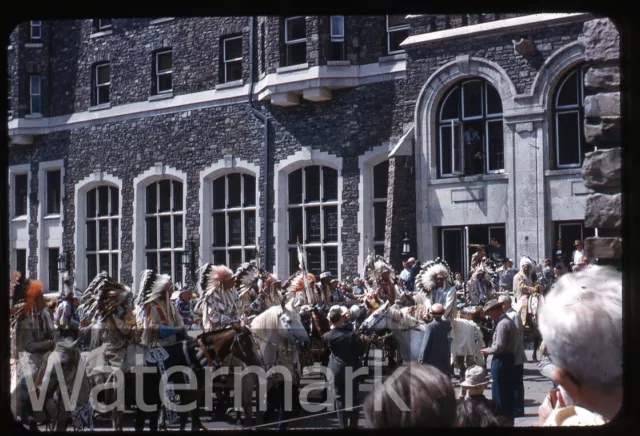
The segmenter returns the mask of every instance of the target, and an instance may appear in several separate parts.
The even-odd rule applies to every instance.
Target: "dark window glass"
[[[286,41],[291,41],[306,38],[306,30],[305,17],[299,17],[295,18],[286,20]]]
[[[306,179],[305,182],[306,196],[305,201],[308,202],[320,201],[320,166],[310,166],[305,168],[305,175]]]
[[[114,252],[111,256],[111,267],[112,265],[111,272],[111,276],[116,280],[118,280],[119,274],[119,269],[118,254]]]
[[[158,182],[159,188],[159,212],[167,212],[171,211],[171,180],[163,180]]]
[[[111,196],[111,203],[110,214],[111,216],[115,216],[119,215],[119,195],[118,188],[112,187],[110,188]]]
[[[303,227],[303,215],[302,208],[294,208],[289,210],[289,243],[296,243],[298,237],[301,244],[304,242]]]
[[[374,180],[374,198],[386,198],[388,189],[388,180],[389,162],[390,161],[386,160],[375,166],[373,170]]]
[[[457,86],[454,91],[449,95],[444,104],[442,109],[441,116],[441,120],[458,119],[460,115],[460,100],[461,88]]]
[[[146,201],[147,205],[146,210],[147,214],[157,213],[157,183],[153,183],[146,188]]]
[[[255,238],[256,228],[255,211],[244,211],[245,217],[245,245],[253,245],[256,243]]]
[[[119,220],[117,219],[112,219],[111,222],[111,250],[117,250],[119,246]]]
[[[441,138],[440,142],[441,146],[440,148],[441,154],[441,168],[442,174],[452,174],[452,166],[451,143],[451,126],[441,126]]]
[[[345,60],[345,47],[344,42],[331,42],[330,49],[330,59],[328,60],[340,61]]]
[[[241,183],[241,174],[238,173],[228,174],[228,190],[229,188],[228,197],[228,207],[241,207],[241,194],[242,190]]]
[[[60,214],[61,192],[61,170],[57,170],[53,171],[47,171],[47,214]]]
[[[485,83],[487,91],[487,115],[498,114],[502,114],[502,105],[500,96],[496,89],[492,86]]]
[[[172,257],[171,252],[160,252],[160,274],[167,274],[171,276],[172,276]]]
[[[578,105],[579,101],[579,94],[578,90],[579,86],[579,81],[578,72],[574,71],[568,76],[566,80],[563,84],[560,90],[558,95],[557,106],[561,106]]]
[[[229,227],[229,239],[230,237],[229,245],[242,245],[242,229],[241,212],[228,213]]]
[[[483,82],[477,81],[463,83],[464,107],[464,117],[470,117],[481,116],[483,113],[482,88]]]
[[[290,248],[289,251],[289,273],[290,275],[298,271],[299,267],[297,248]]]
[[[288,191],[289,197],[289,204],[300,204],[303,202],[302,195],[302,168],[291,173],[288,177],[288,183],[289,187]]]
[[[99,236],[99,250],[109,250],[109,220],[98,220]]]
[[[97,188],[98,192],[98,217],[104,217],[109,215],[109,188],[106,186],[101,186]]]
[[[468,175],[481,174],[485,173],[485,155],[484,132],[484,125],[481,119],[480,120],[468,121],[463,124],[464,128],[464,173]],[[454,142],[454,156],[456,160],[455,164],[458,165],[458,156],[461,156],[460,152],[459,143],[456,137],[456,142]],[[456,167],[455,170],[462,171],[462,167]],[[458,128],[454,132],[458,133]]]
[[[28,187],[28,175],[26,174],[14,175],[14,193],[15,197],[14,208],[15,208],[14,212],[15,216],[22,216],[27,215],[27,207],[28,201],[27,197]]]
[[[579,139],[581,134],[580,130],[581,126],[579,122],[579,112],[570,112],[557,115],[558,149],[558,165],[580,164],[580,150]]]
[[[503,128],[503,124],[502,120],[499,120],[487,123],[488,131],[487,133],[488,137],[489,161],[489,171],[504,169],[504,151]]]
[[[213,209],[225,209],[225,177],[223,176],[214,180],[213,185]]]
[[[157,55],[157,72],[160,73],[164,71],[167,71],[172,69],[172,53],[170,52],[166,52]]]
[[[224,53],[226,61],[239,58],[242,58],[242,38],[235,38],[225,39],[225,53]]]
[[[91,282],[95,277],[98,273],[97,268],[97,256],[94,254],[89,254],[91,255],[87,255],[87,273],[88,281]]]
[[[338,275],[338,247],[324,247],[325,261],[325,269],[331,272],[332,276],[337,277]]]
[[[227,265],[226,252],[222,250],[217,250],[213,252],[214,258],[213,264],[217,265]]]
[[[146,219],[146,225],[147,231],[146,238],[147,244],[146,249],[154,249],[158,248],[157,233],[157,217],[150,217]]]
[[[234,272],[242,263],[242,251],[240,250],[229,250],[229,266]]]
[[[324,181],[324,187],[323,185],[324,192],[323,197],[323,201],[329,201],[338,199],[338,194],[337,181],[338,179],[337,174],[337,170],[327,167],[323,167]]]
[[[320,207],[315,207],[311,208],[305,208],[306,218],[306,238],[305,243],[317,242],[321,242],[321,230],[320,211]]]
[[[244,207],[251,206],[256,206],[256,195],[255,177],[250,175],[243,175],[244,181]]]
[[[110,271],[109,258],[109,254],[100,254],[98,255],[99,263],[99,267],[100,271],[104,271],[108,274]]]
[[[171,248],[171,216],[160,216],[160,248]]]
[[[338,242],[338,210],[336,205],[332,207],[324,207],[324,223],[325,229],[324,240],[323,242]]]
[[[49,291],[59,291],[59,277],[58,266],[59,248],[49,248],[48,251],[48,263],[48,267]]]
[[[147,264],[146,268],[152,270],[157,273],[158,271],[157,257],[157,253],[153,252],[155,253],[148,253],[146,256]]]
[[[288,44],[286,47],[286,66],[304,64],[306,61],[306,45],[305,41],[300,43],[292,44]]]
[[[182,215],[178,215],[173,217],[174,243],[174,248],[179,248],[183,247],[183,219]]]
[[[321,274],[322,270],[321,257],[321,253],[320,248],[312,248],[306,248],[307,258],[307,264],[308,272],[312,273],[317,277]]]
[[[388,27],[390,28],[400,26],[408,25],[409,23],[406,18],[406,15],[388,15]]]
[[[213,245],[217,247],[226,247],[226,234],[225,215],[222,211],[222,213],[214,213],[213,215],[214,221],[213,226],[214,224],[214,241]]]
[[[87,245],[86,249],[88,250],[86,251],[95,251],[96,249],[96,221],[90,221],[86,223],[87,235],[86,241]]]
[[[87,218],[95,218],[96,216],[96,197],[97,189],[95,188],[87,192],[86,212]]]
[[[182,283],[183,281],[182,254],[181,250],[173,253],[174,261],[174,266],[175,270],[173,276],[172,276],[174,284],[175,283]]]
[[[386,215],[387,207],[386,203],[379,202],[374,204],[374,241],[384,241],[385,237],[386,221]]]
[[[183,211],[183,186],[182,182],[172,181],[173,191],[173,203],[174,201],[173,211]]]
[[[384,257],[384,245],[376,245],[374,248],[374,253],[379,256]]]
[[[158,90],[159,92],[170,91],[172,88],[172,74],[168,73],[170,74],[163,74],[158,76]]]
[[[399,45],[408,38],[409,34],[409,30],[407,29],[405,30],[399,30],[391,32],[390,31],[388,35],[389,39],[389,48],[388,46],[389,53],[405,50]]]
[[[245,250],[245,261],[247,261],[254,260],[256,257],[256,251],[253,249],[249,249]]]
[[[16,252],[16,268],[22,275],[26,275],[27,265],[27,261],[26,250],[24,249],[17,249]]]

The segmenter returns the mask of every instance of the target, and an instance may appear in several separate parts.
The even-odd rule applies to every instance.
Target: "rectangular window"
[[[49,287],[49,291],[59,291],[59,284],[58,259],[60,252],[59,248],[48,248],[48,271]]]
[[[331,16],[330,29],[331,45],[330,60],[337,60],[335,61],[345,60],[345,45],[344,16]]]
[[[504,169],[504,151],[503,128],[503,119],[499,119],[494,121],[487,121],[487,153],[489,157],[488,162],[488,172],[492,172],[499,171]]]
[[[261,72],[266,72],[266,33],[265,24],[264,22],[260,24],[261,34],[260,46],[261,48],[260,60],[261,64]]]
[[[95,66],[95,103],[98,105],[108,103],[110,102],[110,64],[104,64]]]
[[[240,35],[235,37],[225,38],[223,41],[223,47],[224,83],[240,80],[242,79],[242,38]]]
[[[112,27],[112,19],[98,19],[98,21],[97,26],[99,31],[102,31],[113,28]]]
[[[388,54],[404,53],[404,50],[399,46],[409,35],[409,24],[404,15],[386,15],[387,42]]]
[[[27,216],[28,195],[28,174],[20,174],[14,176],[14,217]]]
[[[32,75],[30,78],[30,114],[41,114],[41,79],[39,75]]]
[[[47,171],[46,176],[46,215],[52,214],[56,215],[60,214],[61,192],[61,170],[54,170],[52,171]]]
[[[17,249],[16,251],[15,249],[16,257],[16,270],[22,274],[20,275],[26,276],[27,262],[27,253],[26,249]]]
[[[285,66],[304,64],[306,61],[306,24],[304,15],[297,17],[292,17],[284,19],[285,61]]]
[[[42,39],[42,21],[40,20],[32,20],[30,23],[30,32],[31,40],[36,41],[38,41]]]
[[[580,116],[578,111],[571,111],[556,114],[557,132],[557,141],[558,147],[556,147],[558,168],[564,167],[579,166],[581,162],[580,144],[581,132],[582,127],[580,123]]]
[[[462,130],[462,124],[457,122],[451,121],[452,122],[448,125],[441,126],[441,142],[443,145],[440,158],[441,172],[442,175],[460,175],[464,174],[464,153],[461,130]],[[449,147],[445,145],[450,144]],[[452,131],[455,133],[452,135]]]
[[[170,92],[172,91],[172,50],[165,51],[156,53],[155,65],[156,77],[156,91],[158,94]]]

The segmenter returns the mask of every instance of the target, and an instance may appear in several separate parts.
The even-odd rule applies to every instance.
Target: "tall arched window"
[[[376,255],[384,256],[386,222],[387,200],[389,161],[386,160],[373,167],[373,174],[374,178],[373,183],[373,212],[374,218],[373,222],[374,236],[374,250]]]
[[[256,183],[254,175],[242,174],[236,172],[221,176],[213,181],[213,263],[227,265],[234,270],[243,263],[255,259],[256,239]]]
[[[119,277],[119,258],[120,248],[119,243],[120,237],[119,228],[119,188],[110,186],[99,186],[90,190],[86,194],[86,217],[85,221],[86,231],[86,256],[87,262],[86,267],[88,281],[92,280],[99,272],[105,271],[117,281]]]
[[[307,257],[306,261],[309,272],[317,275],[326,270],[331,271],[333,276],[338,276],[338,171],[330,167],[313,165],[305,167],[292,172],[288,176],[288,195],[289,255],[290,261],[289,275],[298,269],[296,244],[297,238],[304,246]]]
[[[504,149],[502,104],[500,96],[493,86],[483,80],[473,79],[457,85],[450,90],[441,103],[438,122],[438,148],[437,159],[439,167],[439,176],[444,177],[462,176],[502,172],[504,168]]]
[[[183,182],[165,179],[152,183],[146,187],[146,212],[145,216],[146,238],[145,250],[146,258],[146,268],[151,269],[161,274],[167,274],[171,276],[174,283],[183,282],[183,270],[181,258],[184,244],[183,227],[184,229]]]
[[[554,134],[555,152],[552,158],[555,168],[565,168],[580,167],[585,153],[592,150],[591,146],[585,142],[583,129],[584,119],[584,73],[587,66],[580,66],[570,71],[560,82],[553,99],[553,112]]]

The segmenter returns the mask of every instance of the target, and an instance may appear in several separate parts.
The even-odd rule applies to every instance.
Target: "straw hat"
[[[468,368],[465,373],[465,380],[459,384],[461,385],[459,386],[471,388],[475,387],[486,386],[492,381],[487,379],[484,369],[477,365],[475,365]]]

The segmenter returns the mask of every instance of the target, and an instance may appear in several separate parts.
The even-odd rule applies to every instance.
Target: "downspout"
[[[269,203],[268,174],[268,118],[254,107],[253,95],[255,83],[254,76],[254,32],[255,16],[249,16],[249,78],[250,82],[249,101],[249,107],[253,115],[263,122],[264,126],[263,141],[263,151],[262,172],[264,179],[264,188],[262,197],[264,207],[262,207],[263,213],[263,243],[261,257],[261,263],[267,271],[270,267],[268,253],[268,229],[269,211],[268,207]]]

